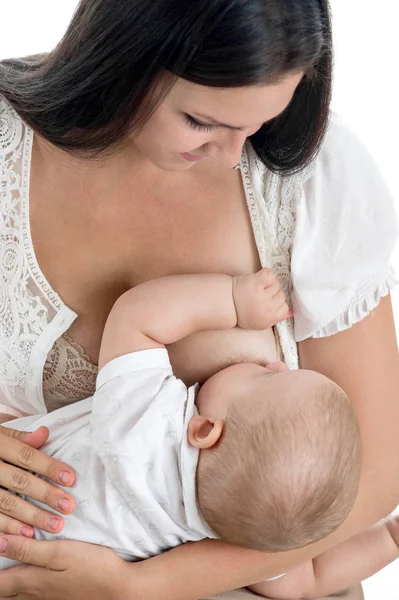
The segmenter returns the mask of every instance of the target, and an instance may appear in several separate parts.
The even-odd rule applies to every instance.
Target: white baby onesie
[[[188,389],[181,380],[174,377],[166,349],[150,349],[129,354],[111,361],[100,371],[94,396],[48,414],[22,418],[9,422],[6,426],[21,430],[31,431],[42,425],[49,427],[50,437],[43,449],[45,453],[71,465],[77,471],[77,483],[71,491],[78,502],[74,512],[64,518],[65,526],[60,536],[36,530],[36,539],[65,539],[80,540],[110,547],[124,559],[132,561],[147,558],[189,541],[197,541],[207,537],[216,537],[203,518],[198,507],[196,493],[196,473],[199,451],[187,443],[187,428],[189,420],[198,413],[195,404],[195,386]],[[0,557],[0,569],[8,568],[16,563]]]

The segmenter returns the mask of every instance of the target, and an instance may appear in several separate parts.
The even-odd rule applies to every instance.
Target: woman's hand
[[[110,549],[80,542],[68,541],[39,541],[13,536],[0,537],[0,542],[6,540],[8,544],[6,552],[1,551],[0,555],[29,564],[0,572],[0,600],[11,597],[17,600],[87,600],[133,600],[140,597],[136,576],[130,586],[130,580],[135,572],[135,566],[124,562]]]
[[[49,433],[47,428],[41,427],[33,433],[27,433],[0,426],[0,531],[4,533],[22,535],[31,538],[34,534],[34,527],[56,534],[60,532],[64,525],[62,517],[38,508],[14,494],[10,494],[9,490],[25,495],[65,514],[71,513],[76,505],[73,498],[63,490],[30,473],[41,475],[54,482],[67,487],[73,485],[75,478],[73,470],[66,465],[47,456],[38,450],[47,440]]]

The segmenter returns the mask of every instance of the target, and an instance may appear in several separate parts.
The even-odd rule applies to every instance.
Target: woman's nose
[[[212,143],[211,147],[209,150],[209,155],[218,160],[228,169],[235,167],[240,161],[244,144],[247,136],[243,132],[237,131],[226,131],[220,139]]]

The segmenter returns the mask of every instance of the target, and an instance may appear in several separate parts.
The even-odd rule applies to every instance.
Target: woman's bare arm
[[[390,563],[399,558],[399,517],[393,517],[389,520],[384,520],[374,525],[370,528],[344,541],[310,561],[306,561],[277,580],[261,582],[250,587],[253,591],[262,596],[278,599],[316,598],[323,597],[349,587],[375,574]]]
[[[363,462],[362,475],[358,498],[354,509],[342,529],[332,536],[340,539],[353,535],[392,512],[399,503],[399,356],[390,297],[382,298],[378,307],[365,319],[348,330],[327,338],[307,340],[299,344],[301,367],[318,371],[328,376],[342,387],[348,395],[356,412],[359,423],[363,445]]]

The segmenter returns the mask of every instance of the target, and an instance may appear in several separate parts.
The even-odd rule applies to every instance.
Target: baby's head
[[[208,524],[223,541],[266,552],[285,551],[307,545],[325,537],[337,528],[345,519],[353,506],[359,483],[361,456],[360,437],[356,419],[348,398],[340,388],[327,378],[315,372],[303,370],[289,371],[277,365],[276,370],[249,363],[232,366],[211,377],[199,391],[196,402],[200,415],[190,420],[188,434],[189,442],[201,449],[197,473],[198,502],[203,515]]]

